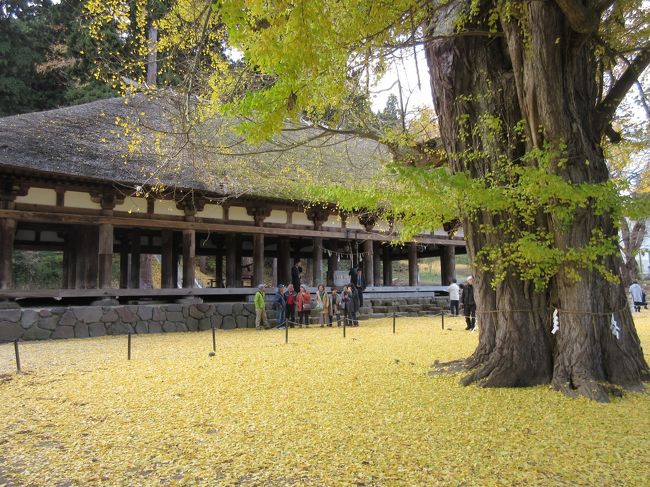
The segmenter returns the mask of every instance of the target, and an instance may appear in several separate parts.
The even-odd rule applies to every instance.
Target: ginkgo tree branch
[[[577,32],[583,34],[590,34],[597,31],[600,21],[600,14],[604,9],[585,7],[579,0],[556,0],[556,2],[566,17],[572,29]],[[606,1],[601,3],[606,8],[610,2]],[[597,6],[602,8],[601,5]]]
[[[605,97],[598,106],[598,110],[604,127],[608,126],[618,107],[628,92],[637,81],[640,75],[650,63],[650,46],[643,49],[639,54],[628,66],[622,75],[614,84]]]

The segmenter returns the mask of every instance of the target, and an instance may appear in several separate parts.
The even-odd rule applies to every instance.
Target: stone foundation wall
[[[196,304],[177,304],[63,307],[35,309],[10,309],[0,310],[0,342],[11,341],[18,339],[27,340],[66,338],[77,338],[134,333],[152,333],[186,331],[206,330],[212,327],[226,329],[254,327],[255,316],[254,305],[250,303],[220,303],[214,304],[198,303]]]
[[[207,330],[213,326],[218,329],[255,328],[255,312],[253,303],[192,303],[185,304],[95,306],[0,309],[0,343],[16,340],[36,340],[66,338],[79,338],[112,335]],[[429,298],[400,298],[365,299],[359,314],[359,319],[374,318],[390,316],[395,312],[399,316],[418,316],[439,313],[441,308],[447,308],[445,298],[438,298],[434,301]],[[267,303],[269,322],[274,323],[275,313]],[[311,322],[315,324],[318,320],[316,312],[312,311]]]

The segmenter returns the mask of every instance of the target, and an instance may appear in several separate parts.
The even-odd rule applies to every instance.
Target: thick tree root
[[[603,403],[609,402],[609,397],[607,389],[599,382],[592,380],[584,380],[573,383],[569,381],[560,382],[555,380],[552,383],[552,387],[556,390],[570,397],[575,398],[582,396],[595,401]]]
[[[550,379],[550,375],[544,371],[545,367],[534,368],[532,363],[515,363],[503,355],[493,353],[489,360],[485,363],[474,368],[468,375],[461,379],[460,383],[466,386],[475,383],[482,387],[523,387],[532,386],[549,383]]]
[[[436,360],[432,365],[432,369],[428,372],[428,376],[447,375],[455,375],[459,373],[465,372],[467,369],[465,365],[464,360],[457,360],[449,362],[441,363]]]

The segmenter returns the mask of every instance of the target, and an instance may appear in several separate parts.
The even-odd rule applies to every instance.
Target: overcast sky
[[[385,107],[388,97],[391,93],[399,96],[397,84],[398,77],[401,82],[405,105],[408,97],[407,111],[411,111],[420,106],[433,107],[433,103],[430,86],[429,71],[426,62],[423,49],[418,47],[416,64],[415,57],[411,49],[408,53],[403,53],[404,58],[395,60],[392,67],[389,71],[372,91],[374,92],[372,107],[374,111],[380,111]],[[419,73],[420,87],[418,87],[418,71]]]

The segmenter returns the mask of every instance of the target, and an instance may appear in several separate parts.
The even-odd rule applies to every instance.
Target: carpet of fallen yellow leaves
[[[444,331],[438,318],[399,318],[395,336],[389,319],[362,322],[362,327],[349,329],[346,340],[338,328],[291,329],[289,345],[284,345],[284,331],[237,330],[217,333],[217,356],[209,357],[212,345],[210,332],[133,336],[133,360],[127,361],[127,337],[22,343],[23,374],[14,374],[13,345],[0,345],[0,485],[40,486],[141,485],[565,485],[617,486],[650,485],[650,395],[635,393],[605,405],[581,399],[572,400],[545,387],[522,389],[486,389],[458,386],[458,376],[426,376],[434,359],[445,361],[470,355],[479,335],[463,331],[461,320],[447,317]],[[650,311],[642,312],[636,323],[647,355],[650,350]]]

